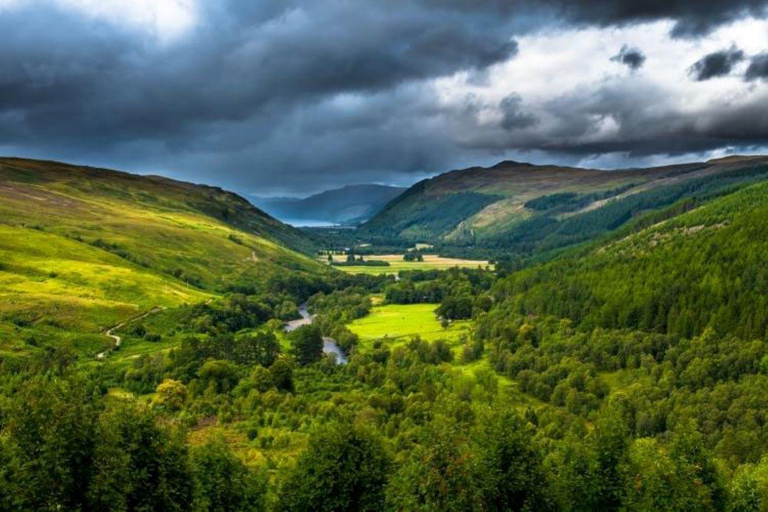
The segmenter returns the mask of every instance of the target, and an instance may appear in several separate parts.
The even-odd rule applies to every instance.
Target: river
[[[329,337],[323,337],[323,352],[327,354],[335,354],[337,364],[346,364],[348,360],[342,349],[338,345],[334,339]],[[302,318],[286,322],[285,327],[285,332],[291,332],[302,326],[312,324],[313,320],[313,316],[308,312],[306,304],[300,305],[299,312]]]

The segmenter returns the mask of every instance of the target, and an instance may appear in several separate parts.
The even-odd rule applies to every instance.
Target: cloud
[[[741,62],[745,59],[745,55],[743,51],[734,46],[730,48],[717,51],[704,56],[690,67],[689,72],[695,81],[704,81],[730,74],[735,65]]]
[[[574,2],[551,0],[548,2],[557,5],[561,12],[574,21],[605,26],[644,23],[666,19],[676,21],[670,34],[674,37],[699,37],[710,33],[719,26],[730,23],[748,16],[761,17],[765,16],[768,6],[764,0],[743,0],[739,1],[723,0],[701,0],[694,2],[687,0],[669,0],[662,2],[639,2],[635,0],[579,0]]]
[[[639,49],[630,47],[626,45],[623,45],[618,54],[612,57],[610,61],[618,62],[627,66],[632,70],[637,70],[644,64],[646,57]]]
[[[653,67],[664,59],[664,46],[695,45],[683,37],[712,37],[746,15],[763,15],[766,2],[753,0],[651,3],[598,0],[389,0],[267,0],[244,2],[237,0],[107,0],[0,0],[0,68],[0,149],[4,153],[68,160],[217,183],[246,193],[263,193],[282,188],[303,192],[350,182],[408,181],[409,177],[503,157],[509,151],[541,151],[544,159],[614,148],[653,147],[653,140],[669,136],[668,126],[685,126],[691,112],[677,107],[685,94],[660,87],[651,94],[670,96],[669,105],[653,106],[629,82],[602,83],[617,79],[607,51],[628,42],[616,58],[628,66],[655,80],[680,80],[676,74]],[[526,60],[526,73],[509,78],[498,71],[532,53],[552,34],[589,33],[598,42],[580,55],[565,40],[534,62]],[[664,41],[653,47],[624,34],[663,27]],[[704,97],[717,109],[726,93]],[[609,34],[617,36],[604,51],[598,43]],[[639,102],[635,109],[621,101],[621,97]],[[682,151],[685,139],[683,131],[675,139]],[[599,90],[600,104],[588,101]],[[761,77],[758,66],[747,75]],[[702,147],[697,138],[689,147]],[[669,30],[679,39],[668,40]]]
[[[524,128],[528,128],[535,125],[539,120],[533,115],[525,112],[521,109],[522,99],[518,94],[513,93],[504,98],[500,103],[499,107],[502,114],[501,127],[508,131]]]
[[[753,57],[750,62],[745,75],[745,79],[749,81],[760,79],[768,79],[768,53],[763,53]]]

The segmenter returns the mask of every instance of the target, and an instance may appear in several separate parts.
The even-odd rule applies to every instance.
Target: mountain
[[[403,192],[405,188],[373,184],[352,185],[337,189],[325,191],[302,199],[290,198],[258,198],[255,202],[268,213],[286,222],[299,224],[316,223],[347,224],[356,224],[366,221],[374,215]]]
[[[610,171],[552,166],[542,166],[506,161],[489,168],[478,167],[453,171],[416,183],[360,228],[361,235],[395,238],[403,240],[498,248],[513,253],[529,254],[575,244],[615,230],[642,212],[664,208],[684,198],[697,200],[741,184],[745,184],[768,177],[768,157],[732,157],[711,161],[644,169],[631,169]]]
[[[312,244],[300,231],[279,222],[235,194],[213,187],[185,183],[155,176],[137,176],[121,172],[42,161],[1,158],[0,167],[0,351],[17,351],[45,340],[65,341],[74,346],[105,342],[104,329],[151,308],[201,302],[231,289],[261,287],[269,278],[287,273],[309,276],[326,270],[299,250],[312,250]]]

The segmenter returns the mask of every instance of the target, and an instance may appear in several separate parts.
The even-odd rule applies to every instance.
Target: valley
[[[0,512],[768,512],[768,0],[632,1],[110,0],[0,0]]]
[[[708,510],[716,499],[732,504],[743,496],[742,478],[761,479],[768,421],[764,421],[768,323],[766,282],[768,170],[761,159],[631,173],[630,181],[665,176],[617,191],[618,177],[587,199],[550,186],[526,196],[531,244],[523,251],[491,250],[492,259],[475,258],[481,248],[440,240],[372,237],[369,230],[299,230],[283,225],[236,196],[217,189],[104,170],[12,159],[0,161],[3,183],[0,198],[0,402],[1,456],[16,461],[7,485],[37,471],[37,461],[75,460],[87,452],[85,467],[109,467],[107,474],[142,482],[110,458],[107,446],[136,465],[144,456],[130,440],[133,435],[154,438],[164,480],[182,490],[187,478],[205,479],[211,465],[241,476],[225,486],[238,498],[266,510],[304,510],[317,498],[327,504],[345,494],[323,492],[337,482],[373,486],[368,498],[389,509],[467,510],[505,488],[489,477],[510,471],[538,477],[510,484],[531,510],[572,510],[585,499],[589,509],[603,509],[609,490],[623,503],[660,498],[638,483],[660,478],[668,492]],[[572,229],[572,244],[548,246],[535,216]],[[360,456],[376,475],[350,470],[328,475],[328,460]],[[43,488],[12,489],[30,503],[49,492]],[[75,430],[90,433],[73,448],[66,436]],[[624,219],[609,229],[593,229],[603,219]],[[32,457],[25,432],[41,443]],[[446,493],[429,494],[433,477]],[[94,479],[90,491],[108,497]],[[497,450],[518,454],[499,460]]]

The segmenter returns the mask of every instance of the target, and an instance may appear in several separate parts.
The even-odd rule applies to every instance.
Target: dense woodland
[[[510,258],[492,270],[466,269],[410,271],[391,276],[281,272],[254,286],[238,281],[210,300],[166,308],[122,327],[123,343],[101,362],[41,338],[32,341],[29,355],[0,360],[0,510],[246,511],[365,510],[482,511],[597,510],[768,511],[768,303],[768,184],[749,185],[753,173],[737,187],[716,181],[686,184],[687,190],[639,194],[631,211],[594,210],[595,230],[627,215],[617,232],[539,261]],[[349,327],[378,307],[432,303],[446,337],[364,340]],[[286,333],[285,323],[297,319],[302,304],[315,316],[312,323]],[[571,208],[576,196],[543,198],[535,208]],[[333,338],[349,359],[345,365],[323,351],[324,337]],[[458,341],[447,338],[452,324],[470,326]],[[138,346],[129,358],[120,355]]]

